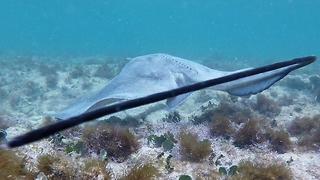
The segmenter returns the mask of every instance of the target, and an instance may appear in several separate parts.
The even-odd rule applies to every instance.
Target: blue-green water
[[[292,73],[267,90],[256,96],[238,98],[227,93],[207,90],[194,93],[173,111],[166,108],[164,102],[109,115],[94,123],[82,125],[57,134],[49,138],[15,150],[4,152],[2,144],[16,136],[47,125],[55,121],[49,116],[62,110],[80,97],[91,97],[89,94],[105,86],[116,87],[109,94],[129,91],[150,92],[139,89],[147,87],[149,81],[157,82],[151,89],[163,89],[161,82],[151,76],[163,76],[164,72],[168,72],[165,77],[176,76],[175,82],[179,85],[183,79],[195,73],[187,73],[186,64],[179,64],[185,67],[181,74],[162,71],[159,74],[142,68],[142,79],[138,68],[128,68],[134,72],[119,77],[125,81],[107,84],[117,75],[127,61],[124,57],[134,57],[150,53],[165,53],[200,62],[205,65],[219,70],[238,70],[249,66],[267,65],[269,63],[305,55],[320,55],[320,0],[190,0],[190,1],[177,1],[177,0],[112,0],[112,1],[93,0],[0,0],[0,179],[11,177],[12,179],[84,179],[107,178],[119,179],[136,167],[152,166],[157,170],[140,170],[160,172],[159,179],[177,179],[183,174],[192,176],[192,179],[244,179],[246,172],[248,177],[283,178],[283,179],[320,179],[319,165],[316,162],[320,162],[319,147],[320,124],[320,63],[316,62]],[[123,130],[129,139],[111,129],[122,129],[120,126],[131,126]],[[88,109],[100,107],[103,101],[96,103]],[[239,167],[235,176],[231,167]],[[248,161],[249,168],[240,164]],[[182,141],[183,136],[187,137],[188,143]],[[221,174],[220,167],[229,175]],[[255,176],[252,172],[263,172]],[[42,133],[33,137],[43,137]],[[115,152],[123,154],[120,158]],[[253,171],[246,171],[248,169],[256,168]],[[195,149],[187,152],[184,149]],[[93,139],[86,136],[92,134]],[[117,98],[110,98],[110,102]],[[278,175],[273,173],[286,173]],[[138,88],[130,88],[131,85]]]
[[[0,0],[0,50],[1,54],[20,53],[61,56],[66,55],[80,56],[97,55],[127,55],[133,56],[151,53],[162,52],[186,58],[196,58],[207,57],[214,53],[220,53],[234,57],[243,57],[254,59],[290,58],[303,55],[320,54],[320,0],[290,0],[274,1],[264,0],[258,1],[250,0],[232,0],[228,1],[222,0],[213,1],[203,0],[182,1],[162,0],[139,0],[135,1],[129,0],[87,1],[79,0],[60,1],[62,0],[50,1],[22,0],[14,1]]]

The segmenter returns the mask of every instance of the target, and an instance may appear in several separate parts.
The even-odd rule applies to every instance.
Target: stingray
[[[85,112],[94,110],[120,101],[134,99],[169,90],[204,81],[229,75],[251,69],[249,68],[231,72],[215,70],[202,65],[195,62],[166,54],[151,54],[133,58],[127,63],[118,76],[117,76],[108,84],[103,88],[78,100],[62,111],[52,116],[64,120],[81,114]],[[237,80],[210,87],[210,89],[215,90],[225,91],[233,95],[240,96],[247,96],[258,93],[268,88],[273,84],[285,76],[291,71],[299,67],[299,64],[294,64],[289,66],[281,68],[268,72],[262,73]],[[192,92],[191,92],[167,99],[166,104],[170,109],[174,108],[186,99]]]
[[[133,58],[124,68],[122,72],[105,87],[103,89],[81,99],[63,111],[57,114],[56,117],[69,118],[44,127],[36,129],[16,137],[8,141],[1,145],[2,148],[13,148],[25,145],[40,140],[56,133],[86,122],[91,121],[106,115],[167,99],[167,106],[174,107],[180,103],[191,93],[201,89],[208,88],[225,91],[235,95],[241,96],[253,94],[263,91],[295,69],[308,65],[316,60],[316,56],[309,56],[303,57],[255,68],[245,69],[233,72],[217,71],[190,61],[164,54],[155,54]],[[130,99],[125,101],[106,106],[106,104],[116,100],[122,100],[125,99]],[[188,84],[194,82],[194,84]]]

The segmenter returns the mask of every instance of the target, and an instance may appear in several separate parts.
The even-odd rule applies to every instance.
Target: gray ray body
[[[134,58],[130,60],[122,70],[120,74],[107,84],[104,88],[82,98],[72,104],[64,110],[54,115],[53,116],[59,119],[66,119],[83,113],[87,111],[93,110],[121,100],[132,99],[142,97],[156,93],[166,91],[187,85],[231,74],[240,71],[228,72],[215,70],[191,61],[165,54],[152,54]],[[225,91],[233,95],[244,96],[258,93],[268,88],[277,81],[281,79],[291,71],[297,68],[297,64],[248,77],[211,87],[209,89]],[[186,99],[191,94],[189,93],[166,100],[169,108],[173,108]]]

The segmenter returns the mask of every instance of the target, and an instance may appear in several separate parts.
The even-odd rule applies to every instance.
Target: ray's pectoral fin
[[[69,118],[73,116],[75,116],[87,111],[92,111],[103,107],[109,104],[112,104],[120,101],[124,99],[116,98],[108,98],[97,100],[92,100],[89,98],[83,98],[71,105],[69,107],[62,111],[58,113],[51,115],[54,117],[60,120],[64,120]]]
[[[233,95],[242,96],[246,96],[259,93],[266,89],[267,89],[275,83],[280,80],[292,71],[301,67],[304,66],[305,62],[299,62],[301,63],[292,64],[285,67],[280,68],[270,71],[250,76],[222,84],[222,89]],[[242,71],[244,70],[239,70]]]
[[[168,108],[172,109],[174,108],[184,101],[185,101],[186,98],[192,94],[192,92],[188,93],[180,95],[179,95],[175,97],[167,99],[166,104]]]
[[[100,101],[96,102],[85,111],[92,111],[103,107],[123,100],[125,99],[117,98],[108,98],[106,99],[101,99]]]
[[[285,76],[287,75],[285,73],[284,75],[280,75],[267,79],[265,79],[261,81],[250,84],[243,86],[242,86],[232,89],[227,90],[228,93],[233,95],[240,96],[246,96],[259,93],[267,89],[275,83],[281,79]]]

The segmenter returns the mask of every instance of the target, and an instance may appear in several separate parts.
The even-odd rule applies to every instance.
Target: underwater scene
[[[0,0],[0,179],[35,179],[40,180],[63,179],[69,180],[96,179],[146,180],[151,179],[189,180],[274,179],[320,179],[320,64],[316,58],[320,53],[320,0],[244,1],[165,0],[161,1],[140,0],[98,1],[40,1],[30,0],[10,1]],[[125,110],[119,109],[115,112],[58,132],[46,127],[52,124],[66,122],[71,119],[106,107],[163,92],[213,79],[229,79],[224,77],[236,78],[207,88],[174,96],[175,92],[161,101]],[[46,129],[53,134],[46,138],[40,133],[26,139],[42,139],[16,148],[9,144],[18,136],[40,128]],[[247,72],[244,77],[237,78],[242,72]],[[281,61],[281,67],[273,66]]]

